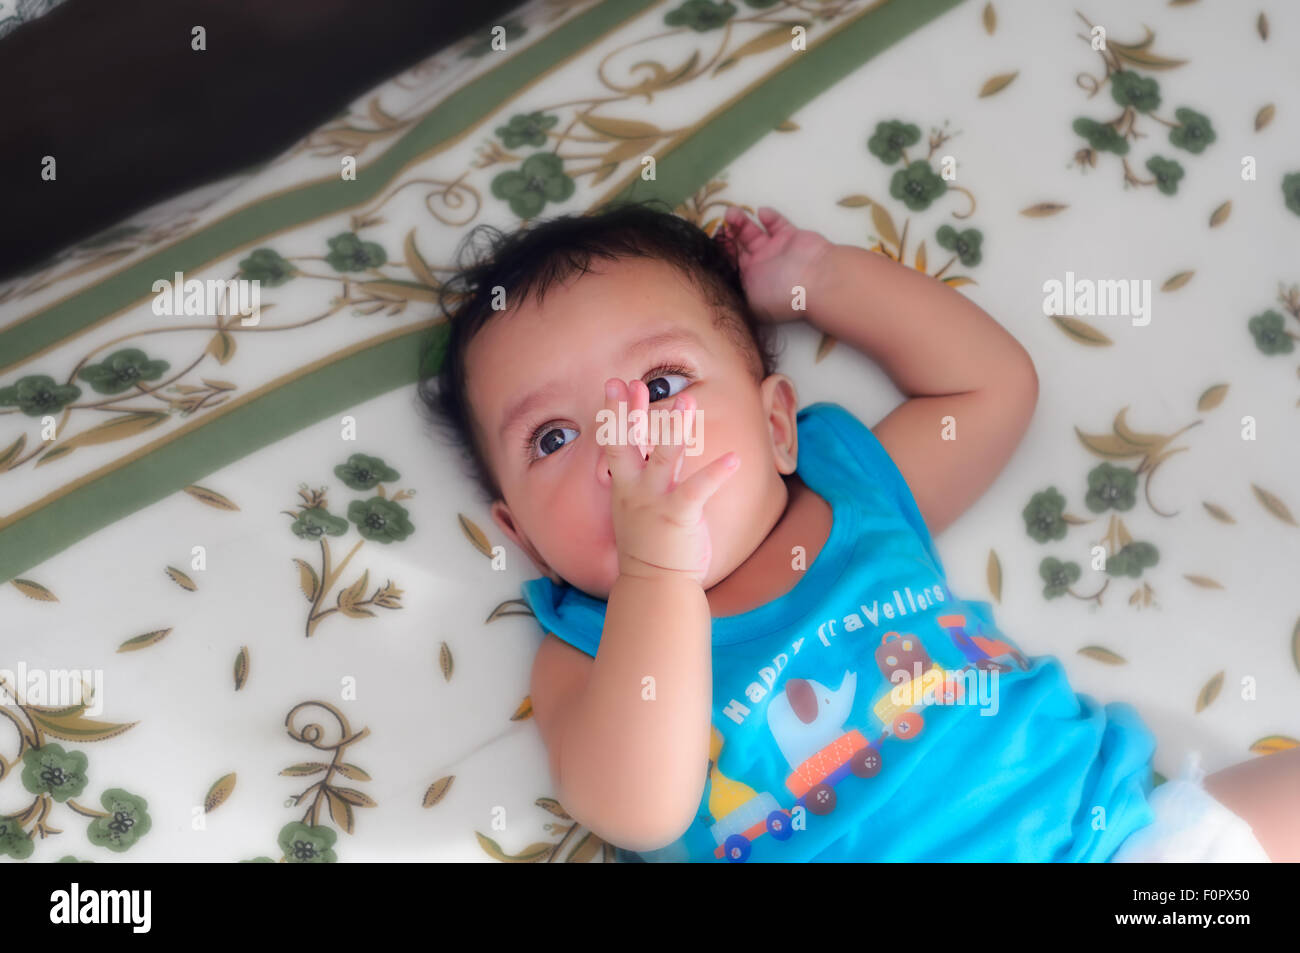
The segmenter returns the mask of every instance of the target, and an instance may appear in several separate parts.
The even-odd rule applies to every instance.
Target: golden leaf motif
[[[806,21],[795,21],[778,24],[771,29],[740,46],[714,68],[713,75],[732,67],[742,58],[764,52],[787,45],[792,38],[794,25],[802,25],[807,29],[811,24]]]
[[[344,776],[352,780],[367,781],[372,780],[371,776],[362,769],[355,765],[348,763],[339,763],[336,767],[337,771]]]
[[[67,439],[53,447],[34,466],[39,466],[56,456],[76,448],[105,443],[136,436],[168,419],[169,414],[159,411],[143,411],[123,414]]]
[[[982,98],[994,95],[1008,86],[1018,75],[1019,70],[1009,73],[999,74],[989,78],[983,85],[978,95]]]
[[[887,243],[897,247],[899,243],[899,236],[892,218],[887,209],[877,203],[873,203],[871,213],[873,226],[881,239]]]
[[[455,775],[450,775],[439,779],[432,783],[426,791],[422,801],[422,807],[428,808],[439,803],[446,794],[454,780]]]
[[[1155,70],[1172,69],[1185,64],[1186,60],[1166,58],[1152,53],[1145,49],[1134,46],[1129,46],[1112,41],[1108,44],[1116,53],[1118,57],[1132,64]]]
[[[1210,218],[1209,223],[1210,227],[1218,227],[1230,217],[1232,205],[1231,199],[1223,203],[1215,209]]]
[[[86,742],[106,740],[121,734],[135,726],[136,722],[122,724],[97,721],[86,718],[81,714],[83,706],[76,706],[60,715],[44,713],[27,706],[26,711],[33,722],[45,733],[59,739],[77,742]]]
[[[1271,754],[1300,747],[1300,741],[1291,737],[1279,735],[1270,735],[1262,738],[1253,743],[1249,749],[1251,753],[1265,755]]]
[[[0,471],[9,469],[12,461],[17,459],[26,445],[26,435],[22,434],[0,454]]]
[[[1073,317],[1058,315],[1050,315],[1051,319],[1069,336],[1080,343],[1091,346],[1108,346],[1113,343],[1111,339],[1100,331],[1085,322]]]
[[[1051,202],[1041,202],[1021,210],[1020,214],[1027,217],[1044,217],[1054,215],[1068,208],[1067,204]]]
[[[1210,705],[1219,695],[1224,679],[1224,672],[1220,672],[1210,679],[1198,694],[1196,709],[1198,713]]]
[[[328,765],[318,762],[308,762],[293,765],[281,771],[279,775],[286,776],[309,776],[313,774],[322,773],[328,769]]]
[[[223,495],[209,489],[195,485],[191,485],[184,488],[185,492],[202,502],[215,508],[236,511],[240,508]]]
[[[419,284],[388,279],[378,279],[362,282],[359,287],[364,291],[376,297],[391,301],[416,301],[428,303],[436,303],[438,299],[436,289]]]
[[[1214,504],[1207,502],[1203,502],[1204,508],[1215,518],[1222,522],[1230,524],[1235,524],[1235,520],[1222,508]]]
[[[827,333],[822,333],[815,356],[815,363],[819,362],[827,356],[833,348],[836,342],[836,338]]]
[[[565,859],[565,863],[588,863],[600,849],[604,842],[588,830]]]
[[[1188,574],[1184,574],[1186,579],[1201,588],[1208,588],[1223,589],[1224,587],[1216,581],[1208,577]]]
[[[376,807],[377,805],[375,801],[367,795],[357,790],[350,788],[333,788],[334,792],[340,797],[352,805],[362,807]]]
[[[796,131],[800,128],[797,124],[787,118],[774,127],[775,131],[784,132],[789,132]]]
[[[167,567],[166,570],[167,575],[180,586],[188,591],[197,591],[197,584],[185,573],[173,567]]]
[[[1209,388],[1202,394],[1198,400],[1197,407],[1198,411],[1204,412],[1216,408],[1221,403],[1229,389],[1229,385],[1225,384],[1219,384]]]
[[[1275,115],[1275,106],[1272,104],[1267,104],[1258,111],[1255,118],[1254,127],[1257,132],[1266,127],[1273,119]]]
[[[209,813],[226,801],[229,796],[233,791],[236,783],[236,774],[232,772],[224,776],[212,785],[204,800],[204,812]]]
[[[1296,523],[1288,507],[1277,497],[1273,494],[1252,483],[1252,488],[1256,496],[1264,507],[1271,513],[1280,520],[1294,526]]]
[[[580,121],[590,129],[609,140],[632,139],[647,139],[656,140],[662,138],[665,134],[659,127],[646,122],[605,117],[587,114],[579,117]]]
[[[314,603],[319,592],[319,578],[313,567],[301,559],[295,557],[294,562],[298,564],[300,571],[300,588],[309,603]]]
[[[491,546],[487,537],[479,527],[471,520],[462,514],[458,514],[459,523],[464,534],[477,549],[486,556],[491,558]]]
[[[364,595],[368,582],[368,570],[365,570],[362,576],[355,583],[339,592],[337,598],[337,604],[340,610],[346,613],[357,602],[361,600]]]
[[[865,195],[857,194],[853,194],[838,200],[837,205],[844,207],[853,208],[862,207],[873,204],[873,201]]]
[[[527,694],[510,718],[511,721],[516,721],[525,720],[531,717],[533,713],[531,701],[531,696]]]
[[[915,269],[922,272],[926,272],[928,263],[925,245],[923,240],[918,247],[915,257]]]
[[[548,797],[541,797],[535,800],[535,804],[553,815],[565,820],[574,820],[556,799]]]
[[[522,599],[511,599],[503,602],[494,608],[485,622],[490,622],[505,616],[518,615],[533,616],[534,614],[527,602]],[[506,606],[512,606],[517,608],[507,610]]]
[[[326,787],[325,791],[330,810],[330,816],[338,826],[350,834],[354,831],[354,815],[351,804],[337,793],[334,789]]]
[[[449,682],[452,676],[453,668],[453,660],[451,651],[446,642],[440,642],[439,661],[440,668],[445,680]]]
[[[984,27],[989,35],[993,35],[996,28],[996,14],[993,6],[990,2],[985,5],[982,15],[982,19]]]
[[[10,581],[19,591],[29,598],[39,601],[47,601],[58,602],[57,597],[52,592],[42,585],[30,580],[16,578]]]
[[[1099,646],[1089,646],[1079,649],[1080,654],[1106,664],[1116,665],[1127,664],[1127,660],[1110,650]]]
[[[241,690],[246,682],[249,672],[250,664],[249,651],[247,646],[242,646],[235,660],[233,672],[235,687],[236,691]]]
[[[508,854],[492,839],[476,831],[475,833],[481,847],[490,856],[499,861],[510,863],[534,863],[543,861],[551,855],[556,845],[544,843],[533,843],[516,855]]]
[[[1194,269],[1177,273],[1165,281],[1161,286],[1161,290],[1166,292],[1180,289],[1187,284],[1195,273]]]
[[[990,591],[996,601],[1001,602],[1002,572],[999,559],[994,549],[990,549],[987,566],[987,578]]]
[[[1269,22],[1265,14],[1261,12],[1257,20],[1257,30],[1262,40],[1267,41],[1269,34]]]
[[[955,276],[942,279],[943,282],[951,287],[958,287],[970,284],[971,285],[977,284],[973,279],[963,276]]]
[[[211,355],[221,364],[226,364],[234,354],[236,347],[234,339],[230,334],[223,330],[214,335],[205,350],[205,354]]]
[[[127,640],[120,645],[116,651],[120,653],[139,650],[156,644],[161,641],[174,630],[170,627],[164,629],[151,631]]]
[[[437,288],[440,284],[425,260],[418,250],[415,241],[416,231],[413,227],[407,235],[404,244],[404,251],[407,267],[415,276],[420,283],[432,288]]]

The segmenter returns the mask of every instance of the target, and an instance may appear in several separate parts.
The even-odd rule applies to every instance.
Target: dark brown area
[[[0,279],[31,270],[52,254],[164,199],[271,159],[374,86],[478,28],[487,29],[519,4],[516,0],[124,0],[69,0],[48,14],[10,33],[0,44]],[[58,179],[48,183],[40,178],[42,156],[55,156]],[[191,29],[198,24],[206,29],[206,52],[191,50]]]

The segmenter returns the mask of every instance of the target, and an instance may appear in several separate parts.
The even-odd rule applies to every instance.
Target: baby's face
[[[606,599],[618,575],[618,558],[611,517],[611,479],[596,438],[598,413],[605,407],[604,382],[611,377],[642,380],[650,387],[650,411],[670,409],[676,395],[689,388],[703,421],[697,425],[698,455],[684,455],[679,483],[730,450],[739,454],[741,465],[704,506],[714,554],[704,589],[726,577],[756,549],[783,512],[787,497],[782,474],[795,470],[788,434],[794,429],[798,402],[789,379],[778,373],[756,383],[747,356],[728,330],[715,328],[713,311],[686,277],[662,261],[635,258],[616,261],[594,260],[591,270],[549,290],[541,307],[533,299],[492,319],[471,342],[466,353],[467,391],[484,450],[505,499],[492,505],[493,519],[533,560],[540,572],[563,580],[596,598]]]

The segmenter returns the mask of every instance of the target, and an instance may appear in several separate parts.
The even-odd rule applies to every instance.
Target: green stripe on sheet
[[[663,0],[620,0],[599,4],[450,96],[352,182],[340,180],[313,184],[272,198],[226,217],[148,258],[0,331],[0,373],[89,325],[149,297],[154,280],[193,270],[273,232],[358,206],[383,193],[406,163],[473,125],[513,97],[520,88],[613,29]]]
[[[30,513],[0,533],[0,582],[7,581],[93,532],[269,444],[333,414],[400,387],[413,385],[418,376],[418,357],[432,340],[426,327],[419,328],[343,358],[292,381],[227,414],[197,421],[193,430]],[[660,198],[676,206],[786,116],[876,54],[963,0],[896,0],[866,14],[776,74],[661,159],[654,183],[637,179],[613,198]]]

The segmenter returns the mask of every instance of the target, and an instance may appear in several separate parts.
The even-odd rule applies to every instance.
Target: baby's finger
[[[672,491],[679,504],[681,517],[688,520],[698,519],[705,503],[732,474],[738,469],[740,462],[739,456],[733,451],[723,455],[696,473]]]
[[[620,442],[617,438],[603,447],[605,455],[612,477],[616,482],[623,483],[635,478],[641,469],[642,458],[638,449],[629,442]],[[606,381],[606,396],[605,407],[613,416],[616,421],[618,417],[618,403],[627,399],[625,383],[616,377]]]
[[[747,250],[751,244],[766,237],[764,230],[756,223],[739,207],[733,206],[728,208],[726,215],[726,220],[735,240],[739,245],[741,249]]]
[[[651,492],[655,494],[666,493],[679,471],[684,450],[684,441],[658,443],[651,450],[644,474]],[[668,412],[680,411],[682,415],[688,414],[691,400],[687,395],[678,395]],[[673,438],[676,434],[669,432],[668,437]],[[671,432],[671,417],[668,428]]]
[[[782,215],[771,207],[761,206],[757,212],[759,219],[770,234],[776,234],[782,230],[794,226]]]

